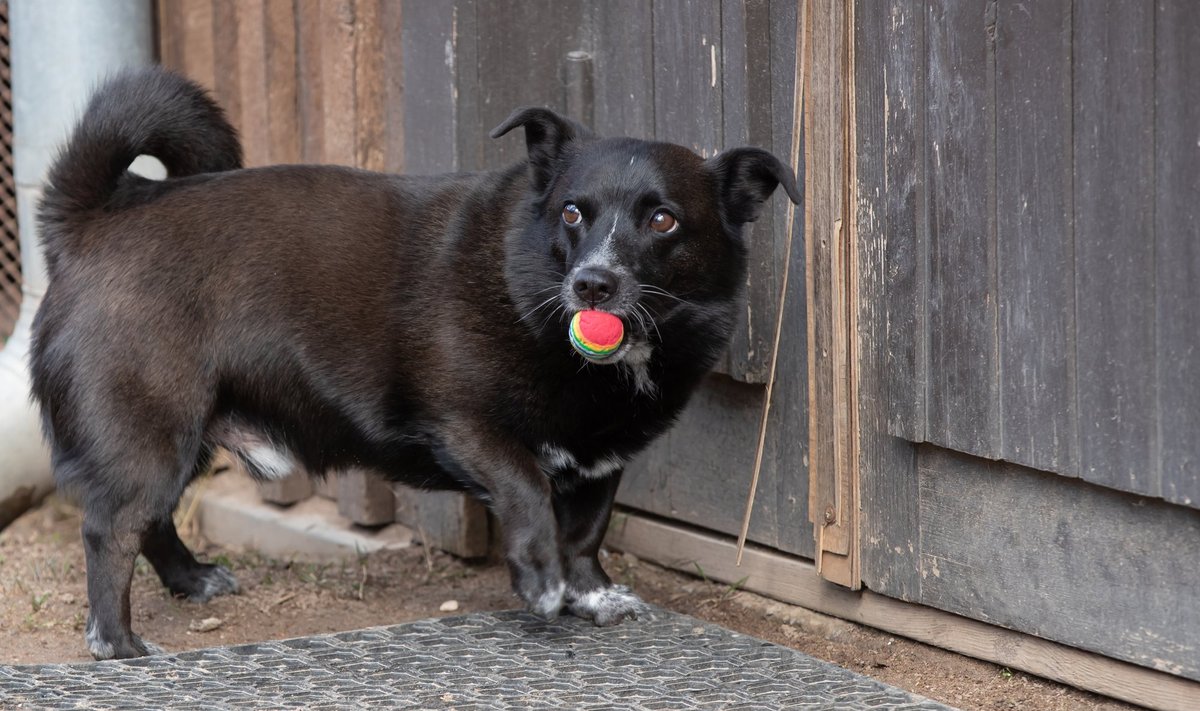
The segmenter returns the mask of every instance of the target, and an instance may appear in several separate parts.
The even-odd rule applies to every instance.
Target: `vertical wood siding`
[[[343,164],[375,170],[399,170],[404,166],[403,99],[399,78],[401,71],[400,3],[377,0],[159,0],[158,8],[161,63],[184,73],[212,90],[243,139],[247,166],[302,162]]]
[[[1161,458],[1162,495],[1169,501],[1200,507],[1200,92],[1196,89],[1200,71],[1200,3],[1158,2],[1155,30],[1155,69],[1154,220],[1155,382],[1158,405],[1158,454]]]
[[[1200,201],[1200,135],[1195,133],[1200,97],[1193,80],[1200,56],[1192,29],[1200,22],[1200,7],[1184,2],[996,2],[992,0],[927,0],[893,4],[889,20],[871,19],[880,39],[860,28],[865,45],[895,46],[862,76],[877,76],[887,100],[877,132],[884,175],[868,167],[864,189],[879,191],[873,207],[883,209],[886,328],[875,345],[886,348],[888,431],[905,439],[1074,477],[1118,489],[1200,507],[1200,289]],[[911,59],[913,16],[923,14],[925,56]]]
[[[244,139],[248,166],[293,162],[333,163],[418,174],[500,167],[525,157],[519,134],[493,141],[485,134],[519,105],[532,104],[567,110],[566,54],[582,50],[590,59],[592,121],[598,133],[677,141],[708,157],[730,146],[753,144],[787,157],[792,144],[797,0],[725,0],[721,2],[527,0],[159,0],[161,60],[212,88]],[[744,474],[749,473],[771,346],[788,225],[786,199],[780,190],[767,212],[746,231],[751,266],[745,319],[720,370],[736,379],[709,384],[680,426],[630,469],[621,500],[643,509],[731,532],[738,528]],[[779,378],[751,540],[801,554],[812,550],[805,514],[807,482],[807,338],[804,282],[791,280]],[[795,220],[792,275],[805,273],[802,220]]]

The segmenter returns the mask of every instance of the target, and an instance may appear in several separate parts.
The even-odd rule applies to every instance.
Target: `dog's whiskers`
[[[629,314],[637,320],[640,330],[648,335],[648,330],[641,313],[638,308],[639,304],[635,304],[633,309]]]
[[[654,328],[659,342],[661,343],[663,339],[655,318],[647,306],[639,302],[640,303],[635,304],[635,314],[639,311],[644,314]],[[645,330],[644,324],[643,329]]]
[[[686,305],[695,305],[694,303],[672,293],[660,287],[654,285],[638,283],[639,288],[650,294],[669,298]]]
[[[518,323],[524,321],[539,310],[546,306],[558,297],[558,294],[554,294],[522,315],[517,320]]]
[[[545,329],[546,326],[560,311],[565,310],[565,303],[560,302],[557,307],[548,314],[539,325],[538,330],[539,332]]]

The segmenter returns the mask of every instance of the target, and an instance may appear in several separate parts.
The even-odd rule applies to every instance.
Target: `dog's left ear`
[[[755,221],[761,213],[764,203],[781,184],[792,202],[799,205],[803,198],[797,187],[793,171],[769,152],[759,148],[743,147],[725,151],[705,162],[708,168],[716,178],[722,207],[728,220],[735,225]]]
[[[535,189],[541,191],[545,189],[557,170],[559,161],[568,145],[576,141],[593,137],[592,133],[583,126],[548,109],[537,107],[522,107],[517,109],[504,121],[490,132],[490,138],[497,138],[520,126],[524,126],[528,156],[532,171]]]

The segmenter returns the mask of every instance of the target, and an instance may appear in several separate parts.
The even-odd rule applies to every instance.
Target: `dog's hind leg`
[[[145,642],[131,631],[131,580],[136,557],[143,549],[167,584],[183,586],[187,593],[203,593],[205,587],[228,588],[232,581],[227,573],[197,563],[178,538],[170,518],[186,485],[202,466],[204,449],[199,438],[177,438],[174,433],[188,428],[174,426],[180,420],[163,417],[156,428],[145,420],[109,427],[96,453],[83,460],[61,464],[59,474],[73,486],[83,512],[83,533],[90,612],[85,637],[89,650],[97,659],[130,658],[163,651]]]
[[[163,584],[175,597],[184,597],[193,602],[205,602],[216,596],[239,592],[239,586],[235,577],[224,565],[200,563],[180,539],[170,516],[154,521],[143,537],[142,553],[154,568]]]
[[[216,596],[240,592],[236,577],[223,565],[200,563],[179,537],[170,514],[154,519],[143,536],[141,552],[154,568],[164,586],[176,597],[183,597],[195,602],[205,602]],[[203,444],[189,480],[205,472],[211,462],[213,448],[210,443]]]
[[[136,505],[125,505],[108,512],[100,504],[84,502],[83,537],[86,561],[88,598],[90,609],[85,638],[89,651],[98,660],[136,657],[161,652],[159,648],[145,642],[131,631],[130,589],[134,563],[150,520],[139,512]]]

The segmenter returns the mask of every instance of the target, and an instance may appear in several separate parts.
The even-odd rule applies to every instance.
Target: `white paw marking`
[[[568,607],[574,615],[604,622],[622,618],[629,613],[635,613],[645,607],[645,603],[625,586],[616,585],[582,592],[573,592]]]
[[[544,592],[540,595],[535,604],[533,611],[538,614],[547,617],[556,615],[561,610],[565,594],[565,583],[560,581],[555,587]]]
[[[95,659],[100,660],[112,659],[114,653],[114,648],[112,644],[100,638],[95,618],[89,615],[85,633],[85,641],[89,651]]]

